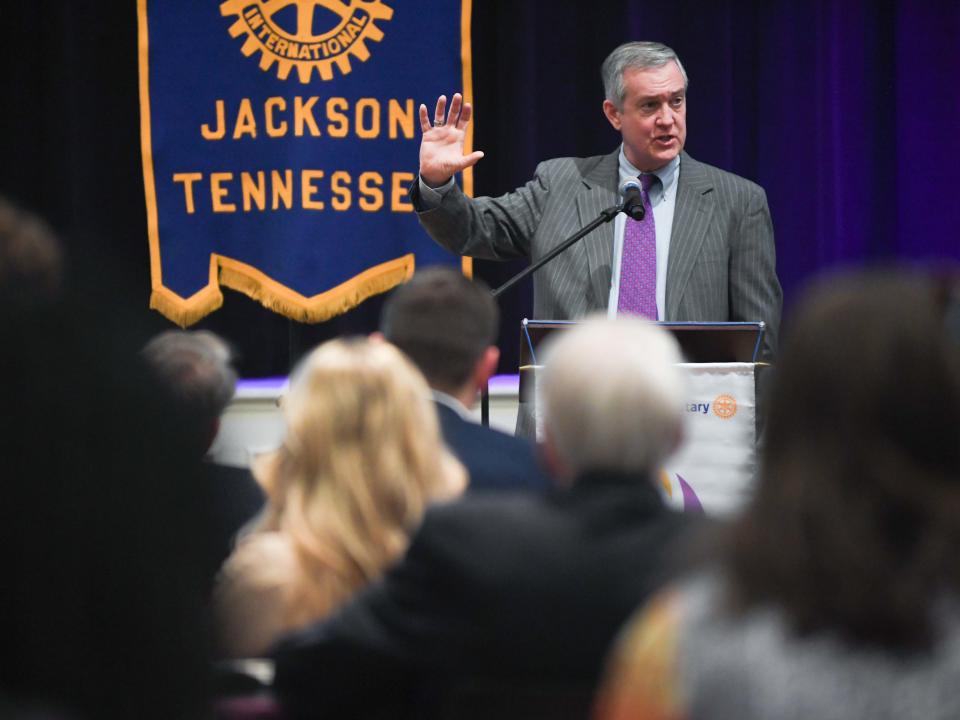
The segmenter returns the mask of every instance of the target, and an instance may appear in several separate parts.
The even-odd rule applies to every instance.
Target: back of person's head
[[[829,278],[814,285],[799,305],[784,346],[771,397],[762,475],[755,500],[736,530],[731,557],[735,594],[742,605],[767,600],[782,606],[800,632],[832,629],[855,640],[896,648],[922,645],[931,639],[930,606],[945,585],[959,590],[955,553],[960,544],[960,349],[945,328],[945,309],[928,277],[874,272]]]
[[[416,273],[410,281],[396,290],[385,303],[380,328],[384,336],[412,359],[432,387],[451,394],[458,392],[470,378],[477,362],[497,337],[499,319],[497,306],[488,289],[480,280],[470,280],[452,268],[433,267]]]
[[[288,432],[283,447],[256,470],[269,498],[269,509],[263,527],[289,533],[306,571],[321,566],[334,579],[330,591],[334,600],[374,577],[405,548],[409,532],[417,525],[429,500],[452,496],[464,488],[465,471],[442,444],[437,420],[426,383],[413,365],[396,348],[382,341],[359,338],[326,342],[310,353],[295,372],[282,404]]]
[[[201,452],[205,452],[214,439],[221,415],[234,395],[237,375],[232,365],[232,353],[227,343],[210,331],[167,330],[152,338],[143,349],[143,355],[184,411],[185,420],[193,430]]]
[[[621,317],[614,320],[595,317],[553,336],[545,352],[540,387],[546,438],[568,476],[577,476],[589,471],[609,471],[629,473],[653,473],[676,447],[682,432],[683,379],[677,364],[682,361],[678,344],[668,332],[636,317]]]
[[[14,304],[27,307],[50,302],[60,294],[63,280],[63,252],[59,241],[45,222],[39,218],[16,207],[4,198],[0,196],[0,298],[4,305]]]

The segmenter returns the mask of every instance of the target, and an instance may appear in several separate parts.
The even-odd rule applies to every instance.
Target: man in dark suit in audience
[[[234,396],[237,374],[233,367],[230,348],[220,337],[208,331],[169,330],[157,335],[144,347],[143,355],[180,407],[185,425],[194,439],[197,456],[202,457],[208,452],[219,431],[221,415]],[[208,528],[211,543],[209,560],[214,573],[231,552],[236,533],[261,510],[265,501],[264,494],[248,469],[220,464],[208,458],[203,464],[205,485],[198,489],[198,494],[208,506],[212,526]]]
[[[657,471],[681,440],[683,393],[679,350],[672,335],[638,318],[594,319],[565,332],[548,351],[540,389],[544,404],[545,452],[558,480],[554,492],[544,495],[488,494],[430,508],[403,561],[329,619],[283,641],[275,650],[277,693],[290,716],[349,717],[373,710],[400,717],[414,697],[422,713],[424,700],[445,707],[452,718],[471,708],[473,717],[519,717],[532,709],[518,698],[537,688],[544,702],[564,701],[573,692],[585,707],[616,630],[664,579],[670,566],[670,549],[687,529],[687,518],[666,508],[656,484]],[[471,696],[469,688],[489,688],[481,698]]]
[[[499,351],[494,344],[498,329],[498,309],[486,286],[480,281],[471,281],[452,268],[435,267],[419,272],[390,296],[383,309],[381,328],[384,337],[410,357],[424,375],[432,391],[445,441],[470,474],[469,491],[512,489],[544,490],[548,483],[536,460],[532,445],[527,441],[475,423],[469,413],[476,403],[478,393],[498,367]]]

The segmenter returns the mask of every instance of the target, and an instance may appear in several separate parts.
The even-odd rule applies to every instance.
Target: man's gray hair
[[[666,45],[654,42],[639,41],[626,43],[616,48],[605,60],[601,69],[606,99],[622,110],[625,96],[624,73],[629,67],[640,70],[660,67],[671,61],[675,62],[683,78],[685,90],[688,85],[688,78],[685,70],[676,53]]]
[[[683,361],[678,344],[670,333],[640,318],[623,316],[613,319],[597,316],[549,339],[539,391],[543,402],[544,428],[563,466],[575,477],[592,470],[600,470],[653,475],[672,452],[681,436],[684,396],[684,379],[677,364]]]
[[[158,375],[167,385],[172,395],[187,407],[200,424],[211,424],[216,422],[234,396],[237,374],[232,364],[232,353],[228,344],[214,333],[207,331],[168,330],[152,338],[143,349],[143,356]]]

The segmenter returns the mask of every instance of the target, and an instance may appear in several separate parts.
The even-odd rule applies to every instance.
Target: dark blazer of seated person
[[[547,483],[529,442],[476,424],[467,415],[475,404],[478,393],[497,369],[500,354],[494,343],[497,336],[499,311],[488,289],[479,279],[472,281],[453,268],[431,267],[417,273],[410,281],[393,292],[384,305],[380,326],[382,335],[406,354],[423,374],[433,392],[446,444],[466,467],[470,476],[468,492],[510,489],[543,490]]]
[[[537,460],[533,445],[528,441],[479,424],[466,416],[466,410],[455,398],[434,390],[434,399],[445,443],[467,469],[469,476],[468,492],[523,489],[542,492],[547,489],[548,480]]]
[[[370,709],[369,703],[386,703],[399,713],[411,698],[440,693],[433,701],[445,702],[440,691],[476,678],[516,684],[593,686],[617,629],[664,579],[669,550],[686,526],[685,518],[667,509],[648,477],[595,473],[581,477],[571,489],[548,494],[504,493],[477,495],[429,511],[404,560],[335,617],[283,642],[276,651],[276,690],[291,716],[348,717]]]
[[[368,716],[372,704],[386,705],[394,716],[401,716],[412,698],[445,704],[444,692],[478,679],[521,687],[593,687],[610,644],[621,624],[664,580],[671,565],[671,550],[690,526],[688,518],[667,508],[653,480],[655,470],[676,446],[680,435],[683,385],[675,364],[681,358],[675,340],[662,330],[636,319],[599,320],[581,324],[564,334],[548,352],[541,384],[544,402],[545,453],[558,484],[550,493],[486,493],[430,508],[404,559],[330,619],[285,640],[275,650],[277,691],[290,716],[339,717]],[[602,373],[597,374],[598,353],[607,353]]]
[[[208,459],[203,465],[206,498],[210,508],[210,525],[208,529],[215,568],[218,569],[230,554],[239,531],[258,515],[263,510],[265,503],[265,494],[248,468],[237,467],[214,462]]]
[[[263,492],[249,470],[215,463],[208,453],[220,429],[220,419],[235,393],[237,373],[233,365],[232,350],[226,341],[209,331],[188,331],[176,329],[163,332],[152,338],[142,350],[142,355],[181,414],[179,425],[193,438],[193,448],[198,458],[205,457],[202,467],[201,486],[196,489],[197,498],[209,517],[205,552],[211,580],[232,551],[237,532],[263,508],[265,501]]]

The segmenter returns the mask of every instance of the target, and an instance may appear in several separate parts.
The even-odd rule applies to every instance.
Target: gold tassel
[[[186,300],[161,285],[151,292],[150,306],[181,327],[192,325],[223,305],[222,285],[243,293],[273,311],[300,322],[319,323],[351,310],[369,297],[386,292],[411,278],[415,268],[415,258],[412,253],[373,267],[329,290],[308,298],[273,280],[252,266],[221,256],[212,256],[211,283]]]
[[[162,287],[152,290],[149,307],[158,311],[168,319],[182,328],[192,325],[221,307],[223,303],[223,294],[215,284],[204,288],[185,300],[166,288]]]
[[[226,258],[220,258],[220,280],[221,284],[243,293],[270,309],[296,321],[310,323],[319,323],[349,311],[370,297],[388,291],[412,277],[415,266],[415,259],[412,253],[369,269],[329,290],[308,298],[278,283],[252,267]]]

